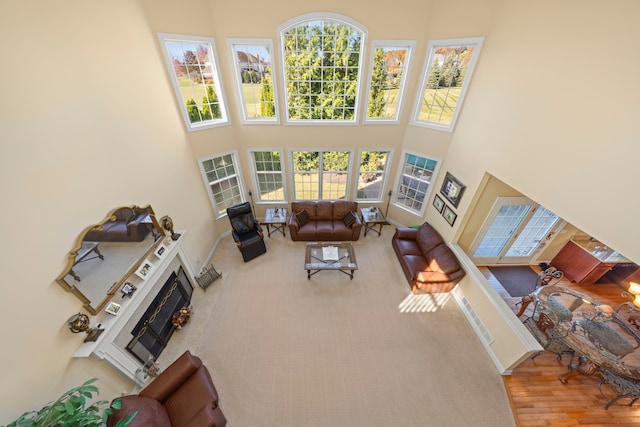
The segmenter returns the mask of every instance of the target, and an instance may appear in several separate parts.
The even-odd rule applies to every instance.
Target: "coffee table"
[[[287,208],[278,208],[277,213],[275,208],[268,208],[265,213],[265,217],[261,224],[266,225],[269,239],[273,232],[280,230],[286,238],[286,232]]]
[[[306,245],[305,268],[307,272],[308,279],[310,280],[311,276],[321,271],[330,270],[336,270],[350,276],[351,281],[355,272],[358,268],[354,249],[351,243],[345,242],[312,242]],[[334,247],[337,251],[337,259],[329,256],[329,252],[335,252]]]
[[[380,237],[382,228],[387,223],[382,212],[378,209],[372,210],[372,208],[361,208],[360,211],[364,227],[364,236],[366,237],[368,231],[370,230],[376,232]],[[379,225],[379,230],[374,229],[376,225]]]

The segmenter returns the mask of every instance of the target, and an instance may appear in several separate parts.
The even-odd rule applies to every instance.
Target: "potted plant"
[[[98,379],[94,378],[87,381],[80,386],[67,391],[54,402],[47,405],[37,411],[30,411],[23,414],[16,420],[6,426],[9,427],[73,427],[77,426],[94,427],[104,426],[109,415],[113,413],[113,409],[120,409],[121,401],[117,399],[113,401],[111,406],[104,400],[94,402],[87,406],[94,394],[98,395],[98,388],[92,384]],[[115,427],[126,427],[137,414],[134,413],[126,419],[118,423]]]

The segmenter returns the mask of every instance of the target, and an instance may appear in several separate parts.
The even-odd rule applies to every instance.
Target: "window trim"
[[[261,148],[263,149],[250,149],[247,151],[250,161],[250,166],[252,174],[252,181],[255,189],[254,193],[256,196],[256,204],[260,205],[267,204],[288,204],[287,178],[285,166],[286,162],[284,150],[279,148],[277,149]],[[280,172],[282,178],[284,198],[283,200],[261,200],[260,190],[259,192],[258,172],[256,167],[254,153],[258,152],[279,152],[281,157],[281,164],[282,168]]]
[[[202,157],[198,159],[198,164],[206,191],[212,206],[215,218],[220,219],[227,216],[226,209],[218,215],[218,210],[213,193],[211,190],[211,185],[209,181],[205,170],[203,164],[205,161],[220,157],[227,155],[230,155],[234,161],[234,166],[236,171],[236,175],[241,198],[241,203],[247,202],[246,193],[246,188],[244,184],[243,175],[237,150],[231,150]]]
[[[355,201],[362,203],[383,203],[388,191],[387,186],[389,182],[389,177],[391,173],[394,150],[392,149],[380,148],[378,149],[360,149],[358,152],[358,165],[354,167],[355,178],[354,188],[355,194]],[[380,197],[377,199],[366,199],[358,198],[358,187],[362,153],[367,151],[383,151],[388,153],[382,180]]]
[[[326,12],[316,12],[297,16],[283,23],[277,28],[278,40],[278,50],[280,57],[280,68],[282,75],[280,82],[283,92],[281,108],[284,124],[289,125],[306,125],[323,126],[325,125],[354,126],[358,125],[361,106],[363,105],[362,98],[362,83],[364,74],[364,65],[366,62],[366,47],[368,31],[366,27],[355,20],[346,16],[334,13]],[[362,33],[360,44],[360,58],[358,66],[358,78],[356,84],[356,96],[354,114],[353,120],[312,120],[308,119],[302,120],[291,120],[289,117],[287,100],[288,96],[286,76],[286,67],[284,49],[284,32],[294,27],[313,20],[332,21],[353,27]]]
[[[280,113],[278,92],[277,87],[278,77],[276,67],[277,61],[275,58],[275,53],[272,39],[267,38],[263,39],[255,38],[231,38],[226,40],[232,65],[234,77],[234,86],[238,100],[238,106],[242,124],[280,124]],[[266,45],[270,51],[271,59],[271,73],[275,113],[275,117],[247,117],[246,110],[246,104],[242,84],[241,69],[240,71],[235,49],[236,46],[261,46]]]
[[[460,112],[463,108],[465,97],[472,80],[476,64],[480,55],[484,39],[484,35],[476,37],[433,40],[429,41],[427,53],[421,74],[422,78],[418,92],[416,94],[416,100],[413,112],[411,116],[411,124],[417,126],[448,132],[453,132]],[[450,124],[446,125],[422,120],[417,120],[422,106],[423,97],[429,81],[429,75],[434,58],[436,49],[446,47],[464,46],[474,45],[474,54],[467,70],[467,75],[464,83],[460,91],[460,95]]]
[[[230,121],[228,112],[224,87],[221,76],[217,52],[214,39],[210,37],[199,37],[187,35],[164,33],[158,33],[161,50],[167,67],[168,77],[174,89],[177,104],[188,132],[198,131],[222,126],[229,125]],[[222,115],[220,119],[203,122],[193,123],[190,122],[188,113],[185,105],[183,105],[182,96],[177,78],[174,71],[174,67],[168,50],[166,47],[166,42],[177,42],[208,43],[210,50],[210,57],[213,68],[214,67],[217,80],[215,80],[217,89],[219,90],[218,99]]]
[[[424,217],[428,203],[434,188],[434,184],[437,180],[440,168],[442,163],[442,159],[438,157],[430,156],[413,151],[403,150],[400,159],[393,188],[393,193],[391,203],[393,206],[398,208],[413,215],[419,216],[420,218]],[[398,191],[403,173],[405,162],[408,155],[412,155],[432,160],[437,162],[436,166],[433,171],[421,208],[419,212],[411,209],[405,205],[397,202]]]
[[[353,172],[353,157],[354,151],[352,148],[344,149],[329,149],[293,148],[288,150],[288,159],[290,170],[289,175],[292,183],[291,198],[292,201],[304,201],[308,200],[323,201],[343,200],[341,199],[324,199],[320,198],[316,199],[296,199],[295,173],[296,173],[294,165],[293,152],[316,152],[320,154],[320,159],[318,173],[321,177],[323,173],[322,170],[322,153],[337,151],[347,152],[349,155],[349,162],[345,172],[347,179],[344,200],[350,200],[351,187],[353,186],[352,178]],[[319,184],[318,193],[320,197],[322,193],[321,186]]]
[[[363,91],[367,93],[364,94],[363,124],[399,124],[402,117],[402,113],[404,108],[407,87],[412,67],[413,54],[415,50],[416,44],[416,40],[372,40],[369,56],[368,76],[366,85]],[[407,47],[407,54],[405,58],[405,65],[403,68],[403,76],[399,91],[399,100],[397,101],[396,118],[387,119],[385,118],[369,118],[367,114],[369,103],[369,95],[373,74],[373,63],[375,56],[375,49],[380,48],[388,48],[386,47],[397,48]]]

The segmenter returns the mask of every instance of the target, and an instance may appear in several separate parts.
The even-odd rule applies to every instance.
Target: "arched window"
[[[283,67],[286,109],[286,121],[294,123],[312,122],[316,124],[321,122],[356,124],[358,115],[358,96],[362,72],[363,52],[366,32],[364,28],[341,16],[332,14],[311,14],[296,18],[280,27],[281,45]]]

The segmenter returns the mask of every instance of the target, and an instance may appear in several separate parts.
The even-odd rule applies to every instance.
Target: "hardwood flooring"
[[[534,359],[528,359],[515,369],[512,375],[504,377],[505,385],[518,427],[565,426],[587,426],[592,427],[619,426],[640,426],[640,402],[636,402],[633,407],[628,407],[629,399],[622,399],[606,411],[604,405],[615,395],[608,385],[603,386],[601,394],[597,385],[600,378],[581,375],[571,378],[567,384],[562,384],[557,377],[566,372],[570,357],[565,355],[559,362],[554,354],[546,351]],[[624,289],[613,283],[585,284],[580,285],[563,279],[560,284],[592,295],[600,301],[615,307],[621,303],[630,300],[629,296],[624,294]],[[511,297],[487,269],[480,266],[480,270],[516,314],[520,307],[515,305],[521,299]]]

